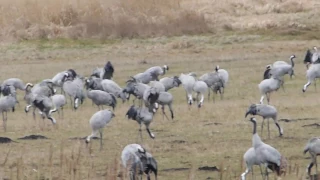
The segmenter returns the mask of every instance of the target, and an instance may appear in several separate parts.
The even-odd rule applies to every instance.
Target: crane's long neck
[[[292,57],[290,58],[291,62],[292,68],[295,66],[294,59],[293,61],[294,57]]]
[[[252,143],[253,147],[256,147],[260,145],[261,143],[262,145],[262,142],[259,136],[256,131],[256,121],[252,121],[253,125],[253,130]]]

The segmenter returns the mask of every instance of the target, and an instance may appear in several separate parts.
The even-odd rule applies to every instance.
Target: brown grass
[[[29,1],[23,0],[2,0],[0,6],[0,38],[7,41],[12,40],[44,39],[67,38],[75,39],[84,38],[94,38],[105,39],[127,37],[127,38],[140,37],[150,37],[184,35],[218,32],[234,30],[234,31],[261,30],[272,30],[279,29],[283,30],[294,27],[296,31],[305,30],[318,30],[317,25],[319,22],[319,4],[317,0],[274,0],[268,1],[258,0],[228,0],[224,1],[216,0],[200,0],[196,1],[190,0],[178,0],[174,1],[166,0],[157,1],[153,0],[94,0],[90,1],[82,0],[33,0]]]
[[[251,123],[244,119],[244,112],[251,103],[259,102],[260,95],[256,86],[261,80],[265,65],[277,60],[287,60],[290,55],[294,53],[298,57],[295,69],[296,77],[292,80],[286,78],[286,92],[279,91],[271,95],[271,104],[277,107],[279,112],[279,118],[297,118],[316,117],[320,115],[318,109],[318,94],[311,85],[305,95],[300,92],[305,81],[305,68],[301,60],[307,47],[319,44],[319,41],[271,41],[263,40],[258,36],[232,36],[226,37],[204,36],[184,37],[176,38],[159,38],[143,40],[125,40],[102,45],[83,44],[79,42],[44,41],[28,42],[7,46],[1,46],[0,52],[1,56],[2,72],[0,76],[2,80],[11,77],[19,77],[25,81],[36,83],[43,79],[52,77],[56,73],[67,68],[73,68],[78,72],[86,76],[90,74],[94,67],[103,65],[107,60],[111,60],[116,69],[115,79],[122,87],[129,76],[155,65],[169,64],[170,68],[168,76],[177,75],[182,72],[194,71],[199,75],[212,70],[218,64],[230,72],[230,80],[223,101],[216,97],[216,102],[205,100],[203,107],[199,112],[195,105],[189,111],[185,100],[184,91],[181,87],[171,91],[175,99],[174,103],[175,121],[163,119],[159,111],[150,127],[157,137],[152,141],[143,129],[144,140],[142,144],[155,156],[159,164],[159,179],[167,180],[198,179],[239,179],[240,174],[245,170],[241,160],[244,153],[251,145]],[[26,115],[23,110],[24,104],[22,98],[23,93],[19,91],[20,104],[15,113],[8,113],[7,133],[0,127],[0,136],[6,136],[16,140],[20,137],[32,134],[40,134],[51,138],[47,140],[26,141],[18,140],[19,143],[0,144],[0,178],[5,179],[106,179],[126,179],[126,173],[121,173],[120,162],[120,154],[125,145],[132,143],[142,143],[137,139],[139,126],[136,122],[126,120],[124,115],[131,103],[119,104],[115,111],[116,117],[104,130],[104,149],[99,152],[99,142],[94,139],[87,149],[84,141],[70,140],[71,137],[84,137],[91,133],[88,121],[97,108],[91,106],[91,101],[85,101],[84,105],[76,112],[71,111],[69,104],[65,110],[65,119],[59,119],[56,113],[57,125],[53,126],[48,120],[43,120],[39,117],[34,121],[31,114]],[[319,128],[307,127],[303,129],[302,125],[318,122],[318,120],[308,120],[288,123],[280,122],[284,129],[284,138],[277,137],[278,132],[272,121],[270,123],[271,139],[266,139],[267,131],[259,134],[265,142],[275,147],[287,158],[289,166],[283,180],[304,179],[305,175],[305,169],[310,160],[302,154],[302,149],[309,138],[318,135]],[[218,172],[206,172],[196,170],[201,166],[216,166],[222,171]],[[173,172],[162,170],[172,168],[189,168],[189,170]],[[173,44],[183,44],[187,42],[188,46],[173,48]],[[259,174],[259,170],[256,166],[254,170],[257,180],[261,178]],[[118,173],[122,174],[122,178],[116,178]],[[141,60],[145,60],[146,64],[140,64]],[[261,125],[261,117],[257,124]],[[212,123],[222,123],[216,126]]]

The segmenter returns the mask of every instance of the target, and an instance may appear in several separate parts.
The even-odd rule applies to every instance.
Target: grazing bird
[[[270,73],[275,76],[279,76],[277,77],[283,76],[288,73],[291,79],[294,74],[294,69],[293,69],[295,65],[294,60],[296,57],[295,55],[291,55],[289,59],[290,59],[291,63],[291,64],[286,63],[288,62],[282,61],[277,61],[273,63]]]
[[[257,160],[262,164],[264,164],[266,168],[265,171],[265,175],[268,179],[268,172],[267,170],[268,168],[276,172],[277,177],[281,176],[281,169],[286,168],[282,166],[281,165],[281,155],[278,150],[277,150],[273,147],[269,145],[264,143],[260,138],[256,131],[256,120],[253,116],[250,120],[253,124],[253,131],[252,142],[256,155]]]
[[[146,88],[143,94],[143,100],[146,107],[151,108],[150,110],[152,110],[152,109],[156,102],[159,96],[159,93],[156,88],[152,87],[147,87],[149,88]]]
[[[126,101],[126,97],[125,93],[124,93],[122,88],[115,82],[111,80],[107,79],[105,79],[101,81],[102,90],[106,92],[114,94],[116,97],[121,99],[123,103]]]
[[[0,111],[2,114],[3,119],[3,123],[4,131],[6,131],[7,117],[7,112],[12,110],[13,113],[15,110],[16,98],[11,94],[9,94],[9,95],[1,97],[0,100]]]
[[[261,135],[263,131],[264,120],[267,119],[268,122],[268,136],[270,139],[269,121],[268,119],[271,118],[272,118],[277,127],[279,131],[279,136],[282,136],[283,134],[283,130],[280,126],[277,120],[277,110],[274,106],[261,104],[252,104],[249,108],[245,115],[246,118],[249,114],[254,115],[258,115],[262,117],[263,119],[261,127]]]
[[[145,73],[150,73],[152,77],[155,77],[151,80],[154,80],[159,81],[159,78],[157,78],[161,75],[165,75],[165,74],[169,69],[170,68],[166,65],[162,66],[164,67],[156,66],[152,67],[146,70]]]
[[[92,89],[93,90],[103,90],[102,84],[101,83],[103,79],[95,77],[96,76],[92,76],[88,78],[85,78],[85,87],[88,88]]]
[[[260,104],[264,104],[263,103],[264,98],[266,95],[268,104],[269,104],[270,100],[270,96],[271,92],[276,91],[279,89],[282,82],[282,80],[278,77],[274,77],[273,75],[270,79],[266,79],[262,80],[258,86],[261,94],[260,103]]]
[[[33,100],[33,105],[40,110],[40,115],[41,113],[43,120],[46,116],[47,119],[51,120],[53,124],[56,124],[56,120],[51,116],[52,113],[57,111],[57,110],[54,105],[51,98],[44,96],[38,95],[37,97],[36,95],[34,102]]]
[[[160,91],[159,96],[156,102],[163,107],[160,109],[162,109],[163,116],[165,116],[168,120],[168,118],[165,112],[165,105],[168,105],[171,115],[171,118],[174,119],[174,115],[172,106],[173,100],[173,95],[171,93],[167,92],[161,92]]]
[[[151,87],[149,85],[138,82],[136,79],[132,78],[126,82],[127,84],[125,88],[123,90],[124,93],[128,94],[127,100],[128,99],[129,99],[131,94],[135,96],[135,100],[134,98],[133,103],[134,103],[136,99],[143,99],[144,91]],[[142,106],[142,101],[140,101],[140,106]]]
[[[136,81],[141,83],[146,84],[151,83],[149,82],[157,80],[157,77],[153,74],[149,72],[142,72],[144,73],[139,73],[133,76],[133,77]]]
[[[84,96],[83,88],[82,87],[84,86],[83,83],[81,79],[77,77],[73,79],[68,78],[71,76],[67,73],[65,73],[63,80],[63,91],[68,95],[70,99],[71,105],[74,109],[75,110],[78,108],[79,104],[79,99],[82,103],[83,102]]]
[[[56,94],[52,96],[51,97],[51,98],[53,105],[57,110],[59,117],[60,119],[60,110],[61,112],[62,119],[64,117],[63,108],[66,104],[66,99],[64,95],[60,94]]]
[[[225,73],[224,71],[220,71],[225,75],[221,76],[220,77],[219,73],[217,73],[219,69],[217,67],[215,72],[212,72],[206,73],[201,76],[200,76],[198,80],[205,82],[210,89],[208,91],[208,98],[210,101],[210,90],[217,94],[219,92],[221,96],[221,100],[223,95],[222,90],[224,88],[224,84],[225,84],[223,79],[221,78],[225,76],[227,82],[227,78],[226,77],[228,77]]]
[[[241,174],[241,179],[244,180],[246,179],[246,176],[251,170],[252,174],[252,180],[253,178],[253,168],[252,170],[253,165],[259,165],[261,173],[261,175],[263,175],[261,167],[261,164],[258,159],[256,155],[255,151],[253,147],[252,147],[248,149],[245,153],[243,157],[243,159],[246,165],[246,169],[244,173]]]
[[[102,150],[103,128],[113,119],[111,118],[115,117],[115,116],[113,112],[109,110],[101,110],[93,114],[93,115],[90,120],[90,125],[92,129],[92,134],[88,136],[87,135],[86,141],[87,145],[89,143],[91,138],[96,136],[99,132],[100,136],[100,150]]]
[[[308,81],[303,87],[302,91],[305,92],[306,92],[308,86],[314,81],[315,81],[316,78],[320,78],[320,64],[314,64],[307,70],[306,75],[306,77]]]
[[[145,107],[135,107],[133,104],[127,112],[126,115],[128,119],[131,119],[136,121],[140,126],[139,130],[141,139],[142,141],[142,131],[141,129],[142,123],[144,124],[149,135],[153,140],[155,138],[154,134],[150,131],[149,127],[151,123],[153,120],[154,112],[155,114],[156,110],[154,107],[151,112],[150,109]]]
[[[32,85],[31,83],[24,84],[24,83],[21,79],[15,78],[11,78],[4,80],[2,84],[1,85],[2,88],[0,89],[3,90],[3,89],[6,85],[10,85],[14,87],[16,88],[14,89],[19,89],[25,91],[25,90],[29,85],[33,86]]]
[[[305,155],[308,151],[310,153],[311,159],[311,163],[308,165],[307,170],[308,175],[310,176],[311,170],[311,169],[315,164],[316,168],[316,173],[318,172],[317,167],[317,156],[320,155],[320,138],[318,137],[314,137],[310,139],[306,145],[303,152],[304,152]]]
[[[104,91],[98,90],[94,90],[88,89],[87,92],[87,97],[92,100],[93,103],[98,106],[99,110],[101,109],[99,108],[103,109],[103,105],[111,106],[113,109],[113,111],[117,104],[117,101],[115,95],[108,93]]]
[[[150,173],[154,173],[155,177],[156,180],[157,180],[157,162],[150,153],[146,152],[146,151],[141,145],[137,144],[130,144],[126,146],[125,147],[121,153],[121,157],[122,165],[125,169],[129,171],[129,174],[130,180],[135,180],[137,175],[141,177],[144,172],[147,176],[147,179],[150,180]]]
[[[153,88],[155,88],[157,92],[165,92],[166,91],[165,87],[163,83],[159,81],[151,81],[150,83],[150,87]]]
[[[159,82],[161,82],[165,88],[165,91],[169,91],[171,89],[175,87],[179,87],[181,83],[181,81],[180,81],[178,76],[173,76],[175,77],[165,77],[160,79]]]
[[[204,99],[204,95],[208,89],[208,87],[206,83],[202,81],[196,81],[194,84],[193,91],[195,91],[197,95],[196,94],[196,99],[198,103],[198,108],[201,108],[203,104]],[[201,98],[199,102],[199,99],[199,95],[201,95]]]
[[[179,77],[179,81],[180,80],[182,85],[186,92],[187,101],[189,105],[192,105],[193,101],[192,94],[194,85],[196,82],[196,81],[195,77],[194,77],[190,75],[181,73]]]

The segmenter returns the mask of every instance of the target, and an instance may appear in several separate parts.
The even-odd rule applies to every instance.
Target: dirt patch
[[[320,124],[318,123],[314,123],[312,124],[304,125],[301,127],[310,127],[315,126],[316,127],[320,127]]]
[[[217,172],[221,171],[215,166],[209,167],[211,166],[202,166],[204,167],[199,167],[198,170],[207,171],[219,171]]]
[[[84,140],[88,137],[87,136],[85,137],[76,137],[68,138],[71,140]],[[101,139],[98,137],[93,137],[89,139],[93,140],[92,139],[94,140]]]
[[[218,123],[214,122],[216,123],[210,123],[204,124],[204,126],[215,125],[222,125],[222,123]]]
[[[182,171],[186,171],[191,169],[189,168],[171,168],[167,169],[163,169],[162,171],[167,172]]]
[[[14,142],[16,142],[7,137],[0,137],[0,144],[9,143]]]
[[[183,140],[173,140],[175,141],[171,141],[171,143],[178,144],[182,144],[187,142]]]
[[[300,118],[296,119],[281,119],[277,121],[290,122],[302,121],[313,120],[318,120],[318,118]]]
[[[30,140],[45,139],[50,139],[46,137],[41,135],[30,135],[28,136],[27,136],[20,138],[17,139],[21,140]]]

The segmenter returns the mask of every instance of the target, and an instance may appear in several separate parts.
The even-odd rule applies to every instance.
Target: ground
[[[159,170],[159,179],[239,179],[244,167],[242,160],[243,153],[252,145],[252,124],[243,117],[250,104],[259,102],[260,96],[258,85],[262,79],[265,66],[277,60],[289,61],[291,54],[296,54],[295,78],[285,77],[285,92],[281,89],[271,95],[271,104],[279,110],[279,119],[298,120],[290,122],[279,121],[284,130],[284,136],[279,138],[276,126],[270,121],[271,138],[267,139],[267,127],[260,133],[261,118],[258,117],[258,132],[264,142],[278,149],[288,160],[287,174],[281,179],[302,179],[306,177],[305,169],[309,162],[308,155],[303,155],[303,149],[309,138],[318,135],[319,128],[301,126],[319,122],[318,94],[313,85],[309,87],[306,93],[302,93],[302,88],[306,81],[305,74],[306,68],[302,61],[307,48],[311,48],[320,42],[316,40],[308,41],[258,35],[243,35],[239,34],[222,36],[216,35],[168,37],[141,39],[128,39],[99,42],[94,40],[74,41],[62,39],[52,41],[40,40],[1,45],[1,56],[2,72],[0,76],[2,80],[12,77],[19,77],[25,82],[37,83],[43,79],[52,78],[56,73],[72,67],[82,76],[89,76],[93,68],[103,66],[109,59],[115,67],[114,80],[123,87],[130,76],[142,71],[151,66],[166,64],[171,68],[165,76],[179,75],[181,73],[194,72],[199,76],[214,69],[217,64],[229,72],[230,77],[223,99],[215,94],[215,102],[205,96],[204,106],[199,110],[195,104],[189,109],[185,97],[185,93],[182,87],[169,91],[174,95],[174,120],[163,119],[161,112],[157,112],[151,128],[157,138],[151,140],[143,128],[143,143],[138,138],[138,123],[125,119],[125,114],[132,102],[119,103],[115,110],[116,116],[104,130],[103,150],[99,152],[99,141],[93,140],[87,148],[84,140],[69,139],[76,137],[85,137],[91,133],[89,119],[98,109],[88,100],[75,112],[67,105],[62,119],[55,115],[58,124],[54,125],[48,120],[42,120],[39,115],[34,121],[31,114],[24,113],[23,91],[17,91],[20,102],[14,113],[8,113],[7,133],[0,129],[0,136],[11,138],[19,143],[0,144],[0,161],[1,167],[0,176],[4,179],[115,179],[120,171],[120,154],[125,145],[133,143],[140,143],[153,154],[158,162]],[[42,140],[18,140],[18,138],[32,134],[39,134],[50,138]],[[220,172],[197,170],[203,166],[217,166]],[[260,180],[259,169],[255,167],[255,176]],[[188,168],[185,170],[175,171],[171,168]]]

